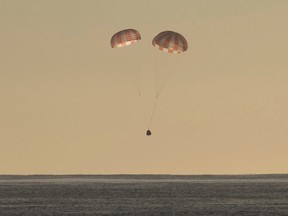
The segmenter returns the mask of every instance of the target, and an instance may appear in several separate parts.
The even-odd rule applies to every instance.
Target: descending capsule
[[[149,130],[147,130],[146,135],[148,136],[152,135],[152,132]]]

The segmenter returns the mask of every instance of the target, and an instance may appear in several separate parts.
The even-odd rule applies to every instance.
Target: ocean
[[[288,216],[288,175],[197,175],[193,176],[155,175],[77,175],[59,176],[39,175],[25,176],[4,175],[0,177],[0,216],[30,216],[71,215],[76,216],[85,215],[110,216],[115,215],[144,216],[168,216],[173,215],[182,216],[186,215],[197,216],[223,216],[227,215],[260,216]]]

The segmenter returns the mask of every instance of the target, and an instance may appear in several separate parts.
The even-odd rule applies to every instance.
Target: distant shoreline
[[[13,180],[18,179],[61,179],[72,178],[95,179],[180,179],[195,180],[199,179],[203,180],[208,179],[271,179],[275,178],[280,179],[288,179],[288,174],[226,174],[228,175],[223,174],[219,175],[215,174],[188,175],[180,175],[158,174],[81,174],[53,175],[47,174],[21,175],[5,174],[0,176],[0,180],[9,180],[9,179]]]

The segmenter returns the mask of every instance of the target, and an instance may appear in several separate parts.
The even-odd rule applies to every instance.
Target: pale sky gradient
[[[209,174],[288,173],[288,0],[282,0],[147,0],[143,1],[127,0],[115,1],[101,0],[0,0],[0,174],[113,174],[117,173],[136,174]],[[160,32],[166,30],[177,31],[185,36],[189,44],[188,52],[176,57],[178,63],[161,93],[152,126],[153,135],[149,138],[145,135],[149,113],[154,101],[155,80],[153,74],[158,67],[161,78],[166,79],[165,72],[170,70],[171,61],[166,61],[151,44],[152,38]],[[114,49],[110,48],[110,38],[115,32],[128,28],[136,28],[141,34],[143,40],[132,47]],[[137,97],[135,73],[141,74],[142,98]]]

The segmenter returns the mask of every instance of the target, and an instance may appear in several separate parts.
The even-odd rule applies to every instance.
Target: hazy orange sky
[[[192,174],[288,173],[288,167],[288,24],[288,0],[178,0],[137,1],[127,0],[118,1],[100,0],[26,0],[0,0],[0,174],[113,174],[117,173]],[[170,30],[184,34],[189,44],[188,51],[178,56],[169,56],[167,62],[151,44],[152,38],[160,32]],[[128,28],[138,29],[142,36],[142,41],[130,47],[115,49],[110,48],[110,38],[116,32]],[[158,67],[159,79],[166,79],[166,72],[175,67],[161,93],[151,129],[153,134],[150,138],[145,135],[148,120],[154,100],[155,81],[154,75]],[[139,98],[134,84],[141,84],[143,96]],[[171,66],[176,57],[178,62],[177,66]]]

